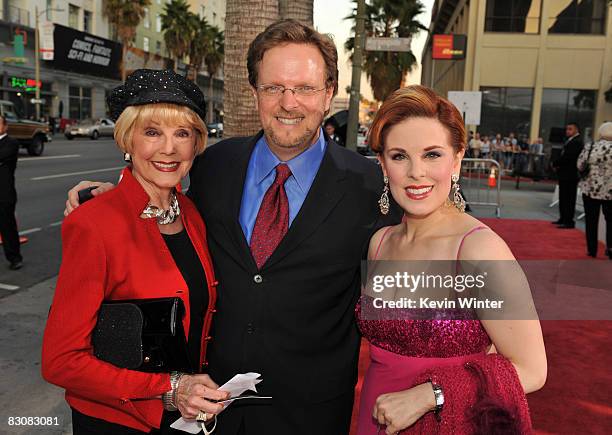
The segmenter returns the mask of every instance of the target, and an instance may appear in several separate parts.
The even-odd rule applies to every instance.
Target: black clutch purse
[[[99,311],[97,323],[93,332],[92,341],[95,357],[118,367],[147,372],[167,372],[174,371],[193,372],[189,359],[182,321],[185,310],[181,298],[159,298],[151,299],[111,301],[102,304]]]

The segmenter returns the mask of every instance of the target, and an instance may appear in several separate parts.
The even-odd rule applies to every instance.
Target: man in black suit
[[[19,237],[15,217],[15,211],[17,199],[14,174],[16,169],[17,159],[19,148],[19,143],[7,135],[8,125],[4,117],[0,115],[0,235],[2,238],[2,244],[6,258],[9,262],[9,268],[12,270],[17,270],[21,268],[23,259],[20,253]]]
[[[218,299],[205,370],[220,386],[237,373],[258,372],[263,380],[257,387],[259,394],[273,398],[236,401],[219,415],[216,432],[220,435],[277,435],[298,434],[341,435],[349,432],[356,380],[360,339],[354,317],[355,305],[360,293],[360,264],[366,253],[370,237],[382,224],[378,201],[383,190],[382,173],[377,165],[356,153],[339,146],[323,132],[321,125],[338,87],[337,54],[334,43],[327,37],[293,20],[284,20],[271,25],[251,42],[247,61],[249,80],[263,129],[253,137],[231,138],[209,147],[194,163],[190,176],[189,194],[206,222],[208,241],[218,279]],[[91,185],[82,183],[71,191],[72,204],[78,190]],[[398,222],[400,217],[391,212],[388,220]]]
[[[380,213],[377,202],[383,189],[382,175],[378,166],[355,153],[339,146],[323,133],[320,125],[337,90],[337,53],[332,40],[293,20],[274,23],[252,42],[248,56],[249,78],[263,128],[255,137],[228,139],[209,148],[196,162],[190,174],[191,182],[189,193],[204,217],[208,230],[209,244],[219,278],[218,301],[209,357],[210,376],[221,384],[236,373],[254,371],[262,374],[263,381],[258,387],[259,394],[274,397],[270,402],[236,402],[220,415],[217,431],[224,435],[348,434],[356,380],[360,339],[354,320],[354,309],[360,290],[360,262],[365,254],[370,237],[380,223]],[[289,227],[285,235],[266,261],[260,267],[253,254],[253,233],[249,227],[260,206],[262,172],[269,173],[268,158],[290,166],[300,186],[291,186],[291,178],[285,183],[289,205]],[[304,166],[310,166],[310,178],[299,173]],[[291,189],[302,201],[292,201]]]
[[[571,122],[566,125],[566,141],[561,155],[553,164],[558,176],[559,192],[559,205],[560,219],[554,222],[559,228],[564,229],[575,228],[575,222],[574,220],[578,180],[577,159],[584,146],[578,123]]]

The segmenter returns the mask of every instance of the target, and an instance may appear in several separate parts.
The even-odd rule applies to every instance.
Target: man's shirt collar
[[[326,143],[324,135],[320,128],[318,140],[299,155],[286,162],[282,162],[270,149],[264,135],[258,141],[254,151],[255,155],[254,166],[254,180],[258,185],[273,171],[278,164],[282,163],[286,163],[289,167],[293,176],[303,193],[307,193],[316,174],[326,148]]]

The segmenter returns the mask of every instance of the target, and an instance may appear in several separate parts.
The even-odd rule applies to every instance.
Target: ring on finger
[[[204,422],[208,420],[209,418],[208,414],[205,412],[200,410],[196,418],[197,421],[204,421]]]

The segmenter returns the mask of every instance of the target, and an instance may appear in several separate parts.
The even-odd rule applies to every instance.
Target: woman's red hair
[[[462,116],[456,107],[446,99],[441,97],[429,88],[418,85],[414,85],[395,90],[382,104],[376,115],[369,132],[368,142],[372,150],[378,153],[382,153],[385,144],[386,136],[391,127],[411,118],[432,118],[437,120],[446,127],[450,135],[452,147],[458,152],[466,148],[466,132]]]

